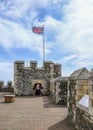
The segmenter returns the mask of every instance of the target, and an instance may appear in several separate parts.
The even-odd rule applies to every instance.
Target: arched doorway
[[[47,82],[45,80],[37,79],[33,81],[31,86],[33,91],[33,96],[35,94],[35,90],[33,89],[37,84],[41,84],[41,85],[43,88],[42,92],[43,90],[43,95],[45,95],[47,90]]]

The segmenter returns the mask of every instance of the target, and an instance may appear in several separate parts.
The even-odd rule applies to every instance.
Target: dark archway
[[[43,95],[46,95],[47,91],[47,87],[48,85],[46,81],[41,79],[37,79],[33,81],[31,87],[33,88],[31,88],[33,91],[33,96],[35,92],[35,90],[33,89],[36,85],[37,84],[41,84],[43,87]]]

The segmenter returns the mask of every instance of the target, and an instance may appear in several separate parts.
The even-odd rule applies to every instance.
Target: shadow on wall
[[[67,118],[66,119],[59,122],[49,127],[48,130],[76,130],[69,122]]]
[[[62,105],[56,104],[54,103],[51,97],[45,97],[47,96],[43,97],[43,107],[46,108],[65,108],[67,107]]]

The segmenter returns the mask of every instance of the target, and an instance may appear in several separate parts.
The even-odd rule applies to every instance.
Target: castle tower
[[[18,92],[22,93],[22,90],[23,90],[23,82],[22,83],[21,76],[22,76],[22,69],[24,68],[24,61],[16,61],[14,62],[14,91],[15,91],[15,93],[18,93]],[[19,86],[20,86],[20,89],[19,89]],[[19,91],[17,92],[17,91]],[[19,89],[19,90],[18,90]]]

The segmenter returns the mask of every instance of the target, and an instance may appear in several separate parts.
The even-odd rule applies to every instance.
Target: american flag
[[[44,28],[42,27],[32,27],[32,31],[37,34],[43,34]]]

